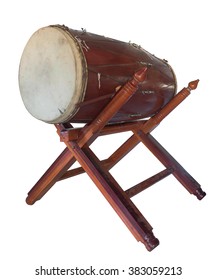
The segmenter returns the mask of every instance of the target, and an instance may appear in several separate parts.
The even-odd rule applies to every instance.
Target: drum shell
[[[141,83],[136,93],[109,122],[120,122],[127,121],[149,117],[153,115],[172,99],[176,92],[177,87],[175,74],[170,66],[167,62],[156,57],[135,44],[127,43],[116,40],[84,31],[80,31],[67,29],[70,34],[77,39],[81,47],[87,63],[88,78],[85,96],[84,100],[78,106],[78,112],[68,121],[73,122],[88,122],[94,119],[108,103],[120,87],[133,77],[134,73],[146,65],[148,68],[146,81]]]

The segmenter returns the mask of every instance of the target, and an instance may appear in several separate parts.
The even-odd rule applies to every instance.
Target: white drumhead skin
[[[76,104],[83,100],[87,81],[86,61],[82,51],[77,41],[71,34],[60,27],[56,26],[51,26],[40,29],[34,33],[28,42],[23,52],[20,63],[19,74],[19,84],[21,96],[25,106],[31,115],[38,119],[48,123],[60,123],[68,120],[77,112]]]

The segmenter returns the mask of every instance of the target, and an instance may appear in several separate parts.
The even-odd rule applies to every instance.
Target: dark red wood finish
[[[64,26],[53,26],[62,29],[75,39],[80,47],[86,61],[87,67],[87,74],[84,68],[84,80],[88,77],[84,101],[77,105],[78,112],[68,121],[74,123],[79,122],[84,123],[88,123],[96,117],[110,101],[119,88],[123,86],[137,71],[143,67],[148,67],[148,71],[146,80],[140,84],[135,95],[131,99],[130,101],[123,105],[117,113],[110,119],[109,123],[128,121],[152,116],[171,100],[176,93],[176,77],[171,67],[165,60],[159,59],[142,48],[134,44],[123,42],[109,38],[84,31],[74,30]]]

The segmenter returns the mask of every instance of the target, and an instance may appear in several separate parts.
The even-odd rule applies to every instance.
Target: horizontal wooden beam
[[[168,168],[147,179],[132,187],[125,191],[126,193],[130,198],[138,194],[156,183],[163,179],[169,175],[173,172],[173,170],[172,168]]]
[[[131,131],[137,128],[142,125],[143,125],[148,121],[146,120],[139,120],[141,121],[136,121],[128,122],[124,123],[112,124],[107,125],[100,131],[99,136],[103,136],[107,135],[112,134],[123,132]],[[79,128],[72,128],[66,129],[61,131],[61,140],[68,141],[74,141],[78,139],[83,127]]]

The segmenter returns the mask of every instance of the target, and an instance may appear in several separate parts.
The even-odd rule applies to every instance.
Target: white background
[[[1,41],[0,45],[1,93],[1,138],[0,153],[1,157],[0,232],[0,278],[5,280],[18,279],[46,279],[46,276],[35,276],[35,269],[41,266],[48,268],[58,266],[62,268],[85,267],[92,265],[97,268],[118,268],[125,271],[118,279],[143,279],[145,276],[127,276],[128,266],[183,266],[183,276],[167,276],[151,277],[156,279],[216,279],[216,252],[217,248],[216,235],[216,194],[216,68],[217,64],[216,53],[216,1],[187,0],[177,1],[162,0],[106,1],[72,1],[62,0],[12,1],[8,0],[0,3]],[[153,252],[148,252],[142,244],[137,242],[97,189],[85,174],[57,183],[42,199],[32,206],[28,206],[25,202],[26,194],[64,148],[60,142],[53,126],[38,121],[29,115],[25,109],[20,97],[17,78],[20,57],[27,40],[38,28],[56,23],[66,25],[74,29],[85,28],[91,32],[128,42],[131,40],[157,56],[168,60],[177,76],[179,90],[195,79],[200,79],[198,89],[158,127],[153,134],[202,186],[207,195],[201,202],[191,195],[171,176],[134,198],[135,203],[154,228],[154,235],[160,239],[160,244]],[[140,145],[111,171],[125,190],[163,168],[149,153],[144,146]],[[114,143],[118,145],[126,137],[120,135],[101,139],[95,143],[94,150],[103,158],[113,150]],[[56,276],[48,279],[72,279],[72,276]],[[103,279],[112,279],[117,277],[108,276]],[[90,279],[81,276],[78,279]]]

